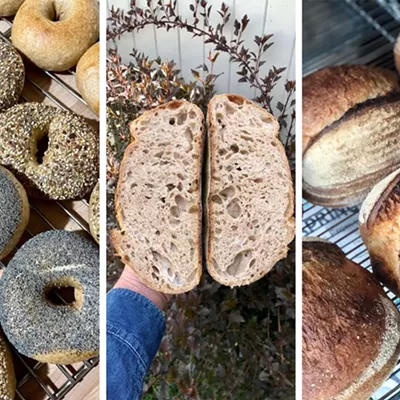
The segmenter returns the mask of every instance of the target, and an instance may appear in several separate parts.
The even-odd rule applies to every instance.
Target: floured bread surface
[[[293,201],[293,187],[288,162],[283,147],[278,138],[279,126],[275,118],[260,107],[238,95],[217,95],[210,103],[208,112],[210,164],[210,187],[208,199],[208,245],[207,264],[210,274],[220,283],[231,286],[237,286],[249,284],[261,278],[281,259],[287,255],[288,245],[294,236]]]
[[[182,293],[190,290],[199,284],[201,272],[201,172],[203,145],[203,114],[199,108],[185,101],[173,101],[148,112],[131,124],[132,142],[126,150],[120,171],[120,175],[116,195],[116,212],[121,230],[112,232],[112,239],[115,247],[122,260],[136,272],[141,280],[153,289],[167,293]]]

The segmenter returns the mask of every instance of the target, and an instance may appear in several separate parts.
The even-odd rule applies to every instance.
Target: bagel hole
[[[75,279],[71,277],[72,278],[63,278],[59,280],[59,281],[47,286],[44,291],[44,295],[47,301],[55,306],[66,306],[75,308],[79,309],[83,303],[83,290],[81,285]]]
[[[45,17],[49,20],[53,22],[57,22],[61,21],[64,17],[64,14],[62,10],[57,10],[57,8],[55,2],[53,1],[45,13]]]
[[[44,134],[41,138],[37,140],[36,145],[37,148],[36,153],[36,157],[38,164],[42,164],[44,156],[49,147],[49,138],[48,134]]]

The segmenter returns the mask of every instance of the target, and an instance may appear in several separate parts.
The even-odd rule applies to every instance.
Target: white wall
[[[228,39],[232,36],[232,26],[235,18],[241,19],[246,13],[251,20],[244,34],[245,44],[252,49],[254,36],[264,34],[274,34],[274,45],[265,52],[264,58],[267,62],[261,69],[267,73],[271,66],[282,67],[288,67],[274,92],[274,100],[283,102],[287,99],[283,86],[287,78],[295,80],[295,0],[225,0],[225,4],[230,5],[231,21],[225,32]],[[160,56],[164,59],[173,59],[181,70],[184,77],[190,79],[191,75],[190,69],[204,63],[212,45],[205,45],[202,38],[192,38],[191,34],[176,30],[167,31],[163,29],[157,30],[152,27],[147,27],[138,33],[128,33],[115,42],[124,62],[129,62],[131,52],[133,47],[151,57]],[[221,54],[216,63],[215,73],[224,73],[217,79],[217,91],[221,93],[226,92],[238,93],[254,99],[255,91],[249,88],[248,83],[238,83],[239,77],[236,73],[237,65],[229,63],[227,55]],[[178,6],[181,15],[191,18],[192,13],[189,9],[190,0],[178,0]],[[107,0],[109,6],[129,10],[130,0]],[[213,6],[211,22],[219,21],[215,11],[220,8],[222,0],[209,0],[209,4]],[[146,0],[139,0],[138,5],[142,7]]]

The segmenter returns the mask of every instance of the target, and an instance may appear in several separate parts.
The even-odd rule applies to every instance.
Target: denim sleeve
[[[107,296],[107,400],[140,400],[144,378],[157,351],[165,331],[165,320],[161,311],[147,298],[137,293],[127,289],[112,289]]]

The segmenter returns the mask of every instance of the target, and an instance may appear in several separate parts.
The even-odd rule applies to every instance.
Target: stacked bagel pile
[[[400,312],[383,290],[382,283],[396,295],[400,297],[400,91],[398,74],[384,69],[358,65],[343,65],[322,69],[305,78],[303,82],[303,193],[305,198],[314,204],[335,208],[362,204],[359,219],[361,236],[369,251],[373,274],[347,258],[338,246],[317,238],[308,238],[303,244],[303,400],[348,399],[367,399],[381,386],[393,370],[400,356]],[[400,72],[400,40],[395,47],[396,65]]]
[[[90,203],[90,225],[93,238],[98,241],[99,211],[98,198],[99,136],[82,117],[74,113],[38,103],[18,103],[24,87],[26,65],[34,64],[41,69],[58,72],[76,68],[76,85],[83,98],[94,113],[99,114],[99,13],[97,0],[48,1],[22,0],[0,0],[0,17],[14,17],[11,39],[12,45],[0,40],[0,261],[15,249],[29,221],[29,197],[47,200],[76,200],[85,198],[93,191]],[[50,231],[38,235],[24,244],[11,259],[0,280],[0,393],[1,399],[13,399],[15,392],[15,377],[7,340],[22,354],[40,361],[66,364],[88,359],[98,353],[98,316],[99,274],[98,247],[90,240],[78,234],[65,231]],[[59,288],[71,288],[73,297],[62,306],[54,296]]]

